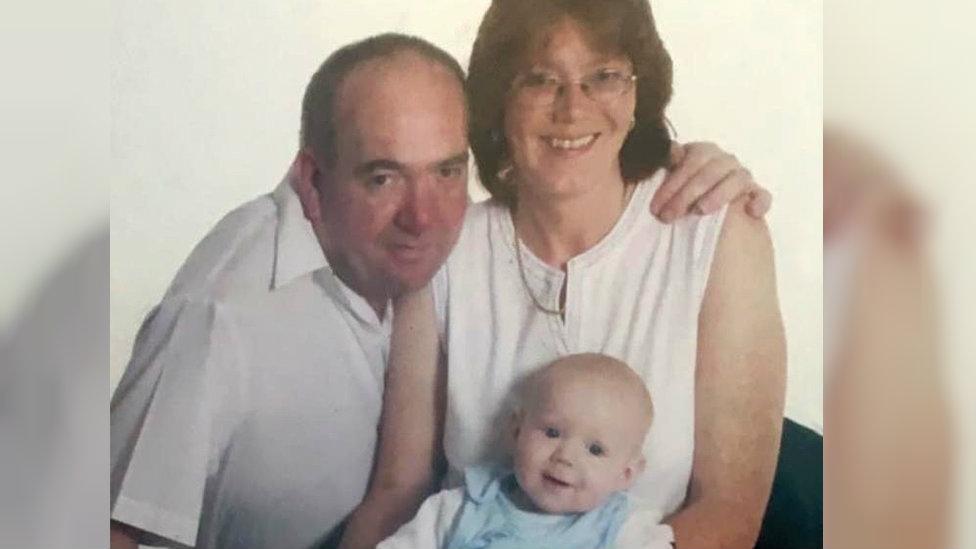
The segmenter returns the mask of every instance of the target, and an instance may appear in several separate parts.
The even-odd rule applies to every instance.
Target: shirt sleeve
[[[463,503],[463,489],[459,488],[440,492],[430,497],[424,502],[414,518],[409,522],[401,527],[395,534],[378,545],[376,549],[443,549],[446,545],[447,537],[452,528]]]
[[[662,516],[658,511],[639,506],[631,511],[621,527],[617,538],[616,549],[672,549],[674,538],[673,531],[670,525],[661,522]]]
[[[223,369],[232,345],[226,339],[218,321],[218,308],[215,304],[183,300],[162,303],[140,329],[130,364],[112,399],[110,418],[110,476],[111,518],[159,537],[191,546],[195,544],[203,506],[204,490],[214,458],[214,449],[224,422],[219,416],[225,401],[235,385],[232,379],[215,380],[215,372]]]

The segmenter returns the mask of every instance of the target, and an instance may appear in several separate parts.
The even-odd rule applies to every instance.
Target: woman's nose
[[[553,115],[557,121],[568,122],[574,121],[579,115],[581,110],[586,107],[586,102],[592,101],[584,88],[585,84],[572,82],[566,82],[559,89],[553,104]]]

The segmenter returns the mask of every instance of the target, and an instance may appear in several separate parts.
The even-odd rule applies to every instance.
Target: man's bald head
[[[306,88],[302,104],[300,138],[300,148],[311,150],[320,162],[330,165],[335,162],[336,154],[337,113],[335,108],[337,96],[344,80],[353,70],[367,62],[378,59],[395,57],[399,53],[412,52],[442,67],[455,78],[459,89],[463,91],[465,75],[460,65],[449,53],[421,38],[395,33],[388,33],[371,37],[348,45],[336,51],[326,59],[314,74]]]

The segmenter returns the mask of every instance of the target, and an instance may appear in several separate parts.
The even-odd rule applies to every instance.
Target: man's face
[[[354,69],[345,79],[336,97],[336,163],[320,167],[316,183],[319,190],[320,222],[312,221],[331,265],[346,284],[375,304],[394,294],[426,285],[455,245],[467,203],[468,144],[463,92],[457,78],[446,69],[409,51],[386,58],[369,61]]]

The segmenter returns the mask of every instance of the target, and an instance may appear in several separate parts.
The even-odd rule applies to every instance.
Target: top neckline
[[[665,170],[660,169],[649,178],[637,183],[635,189],[622,213],[608,233],[590,248],[567,261],[567,271],[574,267],[585,267],[596,263],[614,248],[616,243],[627,235],[643,214],[649,219],[653,220],[649,210],[649,200],[664,178]],[[561,280],[565,275],[562,270],[547,263],[541,259],[519,238],[518,243],[527,273],[541,279],[557,278]],[[516,233],[510,208],[500,205],[492,210],[492,215],[501,228],[504,236],[505,244],[513,256],[518,252],[515,248]]]

